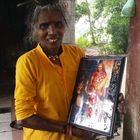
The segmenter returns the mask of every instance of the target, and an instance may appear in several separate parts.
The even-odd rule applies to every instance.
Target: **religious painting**
[[[113,135],[114,130],[114,126],[116,118],[116,112],[117,100],[120,90],[123,72],[125,61],[125,57],[119,56],[99,56],[97,57],[86,57],[81,60],[74,90],[73,95],[68,122],[70,124],[85,130],[94,132],[98,134],[104,135],[110,137]]]

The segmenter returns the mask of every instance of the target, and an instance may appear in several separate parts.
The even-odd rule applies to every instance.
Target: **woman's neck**
[[[47,56],[59,56],[62,52],[62,46],[58,47],[60,48],[54,49],[50,49],[43,47],[42,48],[44,52]]]

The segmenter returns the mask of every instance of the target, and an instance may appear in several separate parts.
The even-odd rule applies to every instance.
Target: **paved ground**
[[[8,111],[10,111],[11,103],[11,98],[9,97],[4,96],[0,98],[0,139],[3,140],[12,140],[12,130],[9,125],[11,121],[11,112]]]
[[[0,139],[3,140],[12,140],[12,130],[9,125],[11,121],[11,113],[2,113],[4,114],[0,114]]]

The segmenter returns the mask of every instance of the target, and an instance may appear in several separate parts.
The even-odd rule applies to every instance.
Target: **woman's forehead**
[[[41,11],[38,17],[38,22],[45,21],[53,21],[64,20],[61,13],[58,11],[52,11],[45,10]]]

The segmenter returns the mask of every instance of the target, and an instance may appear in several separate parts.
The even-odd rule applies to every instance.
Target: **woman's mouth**
[[[48,37],[47,35],[46,40],[48,43],[54,43],[58,41],[59,39],[60,38],[56,36],[52,37]]]
[[[48,39],[50,43],[54,43],[59,39],[55,38],[57,39]]]

